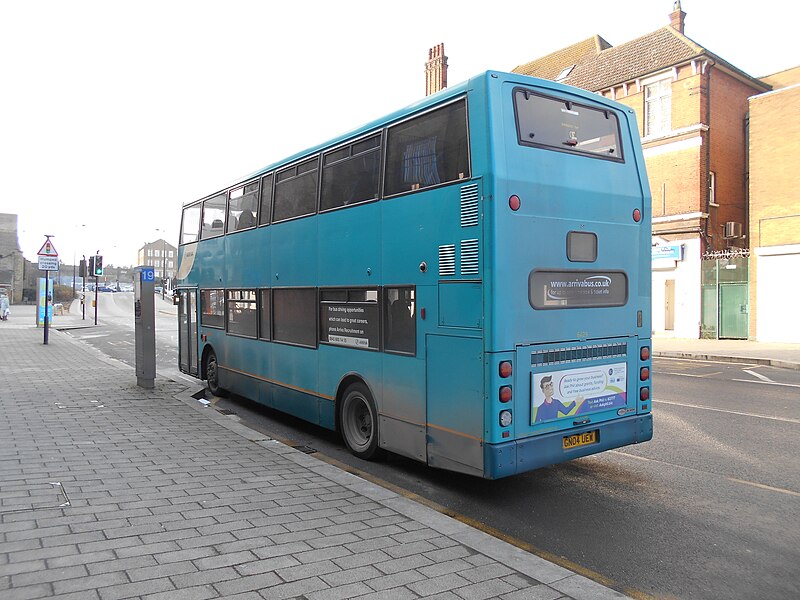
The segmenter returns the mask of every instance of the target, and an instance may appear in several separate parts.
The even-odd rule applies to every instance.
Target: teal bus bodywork
[[[206,379],[212,351],[214,385],[330,429],[346,429],[349,412],[341,410],[348,389],[370,396],[376,411],[367,422],[351,423],[376,436],[379,447],[441,468],[495,479],[652,438],[650,387],[651,201],[635,116],[630,108],[588,92],[549,81],[491,70],[324,144],[267,167],[208,197],[230,189],[376,133],[381,133],[381,185],[375,199],[323,212],[317,196],[315,213],[204,239],[193,239],[193,215],[201,213],[202,201],[186,205],[179,250],[180,370]],[[453,179],[390,194],[386,163],[391,129],[420,114],[455,103],[466,103],[469,166]],[[392,351],[389,336],[393,289],[412,290],[413,337],[411,351]],[[231,332],[240,307],[256,311],[258,324],[248,336]],[[207,290],[246,290],[251,303],[230,300],[214,309]],[[285,291],[316,300],[313,319],[297,317]],[[287,327],[309,328],[302,343],[275,339]],[[546,391],[554,389],[563,410],[553,409]],[[596,125],[604,134],[587,141],[580,137]],[[212,323],[205,315],[215,311],[226,316]],[[324,157],[317,192],[325,185]],[[539,128],[536,117],[542,110],[547,122]],[[344,290],[359,299],[349,304]]]

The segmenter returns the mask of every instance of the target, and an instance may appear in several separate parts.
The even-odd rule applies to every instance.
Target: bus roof
[[[587,100],[609,105],[621,111],[629,111],[629,107],[594,93],[550,80],[520,74],[489,70],[478,74],[462,82],[425,97],[411,104],[317,145],[305,149],[266,166],[243,177],[238,178],[211,193],[184,203],[184,207],[213,196],[238,185],[264,175],[274,170],[324,150],[371,132],[423,110],[464,94],[473,87],[475,81],[488,79],[492,77],[506,81],[512,80],[545,87],[583,97]]]

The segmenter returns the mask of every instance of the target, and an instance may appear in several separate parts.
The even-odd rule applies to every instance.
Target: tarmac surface
[[[152,600],[231,598],[238,600],[273,599],[403,598],[536,600],[626,598],[622,594],[252,430],[192,397],[202,386],[158,375],[152,391],[138,387],[134,370],[55,329],[79,324],[72,315],[55,316],[47,345],[43,345],[43,330],[33,326],[33,307],[14,307],[10,320],[0,324],[0,598],[6,600],[53,597],[75,600],[141,598]],[[736,341],[705,344],[706,340],[659,340],[654,341],[654,355],[695,356],[726,360],[741,358],[800,369],[800,344],[770,345]]]

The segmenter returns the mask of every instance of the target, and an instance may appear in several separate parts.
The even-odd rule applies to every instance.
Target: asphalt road
[[[800,405],[800,373],[767,367],[685,360],[655,359],[653,368],[655,436],[653,441],[492,482],[440,471],[394,455],[374,464],[357,460],[346,451],[337,435],[238,398],[212,399],[218,408],[251,426],[369,478],[380,480],[462,519],[508,539],[527,549],[635,597],[702,599],[800,598]],[[109,309],[101,327],[71,332],[110,355],[133,364],[133,319],[123,314],[126,298],[110,293],[119,316]],[[160,314],[157,320],[158,371],[174,370],[177,359],[174,309],[156,303]]]

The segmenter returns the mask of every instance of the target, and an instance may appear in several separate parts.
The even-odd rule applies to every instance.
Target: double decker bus
[[[352,453],[367,460],[388,451],[441,468],[487,478],[498,478],[651,439],[650,194],[633,110],[597,95],[547,80],[490,71],[335,139],[271,165],[182,208],[178,278],[180,370],[206,380],[212,394],[231,392],[339,432]]]

